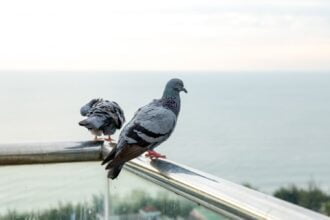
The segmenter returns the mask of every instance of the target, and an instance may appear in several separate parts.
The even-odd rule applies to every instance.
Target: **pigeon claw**
[[[99,136],[94,136],[94,141],[103,141],[103,139],[98,137]]]
[[[156,152],[157,151],[149,150],[145,156],[150,158],[152,160],[160,158],[164,158],[165,160],[166,156]]]
[[[109,142],[112,143],[116,140],[110,137],[112,136],[107,136],[109,137],[104,139],[104,140]]]

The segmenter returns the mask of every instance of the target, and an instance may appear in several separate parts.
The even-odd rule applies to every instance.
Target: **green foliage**
[[[196,204],[180,197],[173,196],[165,192],[152,196],[145,191],[141,190],[135,190],[124,197],[120,197],[116,195],[111,195],[110,200],[111,212],[116,215],[136,214],[142,209],[148,206],[160,211],[162,216],[166,216],[170,218],[179,218],[177,217],[187,218],[193,209],[197,208]],[[9,210],[6,215],[0,217],[1,220],[53,220],[80,219],[97,220],[104,212],[104,196],[100,195],[98,196],[94,195],[89,203],[85,202],[76,204],[66,203],[67,204],[59,203],[57,207],[53,207],[49,209],[40,210],[29,212],[18,212],[15,210]],[[330,195],[324,192],[314,183],[310,183],[307,189],[299,188],[294,185],[287,187],[282,187],[276,191],[275,190],[274,196],[287,201],[322,213],[326,215],[330,216]],[[247,187],[255,188],[248,184],[245,184]]]
[[[330,201],[328,201],[324,203],[321,209],[321,212],[325,214],[326,215],[330,216]]]
[[[110,202],[113,214],[118,215],[135,214],[139,212],[139,210],[147,206],[151,206],[160,211],[163,216],[167,216],[173,218],[180,217],[187,217],[196,205],[193,203],[185,199],[169,197],[167,193],[160,193],[153,197],[146,193],[145,191],[137,190],[122,198],[115,195],[110,196],[111,200]],[[7,214],[0,217],[1,220],[56,220],[79,219],[97,220],[100,215],[102,216],[104,212],[104,197],[100,195],[98,196],[93,196],[90,203],[85,202],[76,204],[74,205],[69,203],[65,204],[59,203],[57,207],[38,211],[26,212],[18,212],[14,210],[9,210]]]
[[[115,201],[111,203],[115,206],[113,206],[113,212],[118,215],[122,214],[133,213],[138,213],[139,210],[147,206],[151,206],[155,208],[161,212],[165,216],[172,217],[172,218],[181,216],[182,217],[187,217],[196,205],[193,203],[187,200],[176,198],[170,198],[167,193],[160,193],[155,197],[151,196],[144,191],[140,190],[136,190],[124,198],[120,199],[116,196],[110,197]]]
[[[25,212],[18,213],[16,210],[9,210],[7,214],[3,216],[0,216],[0,220],[66,220],[75,217],[74,219],[82,219],[95,220],[99,219],[98,214],[103,212],[103,196],[94,196],[91,204],[86,202],[82,203],[79,203],[75,205],[69,203],[65,204],[59,203],[57,208],[52,208],[39,211]]]
[[[282,187],[278,190],[274,192],[274,196],[281,199],[295,204],[299,204],[300,199],[301,201],[300,190],[294,185],[291,186],[287,188],[283,187]]]
[[[311,182],[309,185],[307,189],[299,188],[294,185],[292,185],[288,187],[282,187],[278,190],[274,192],[274,196],[276,197],[284,200],[301,206],[316,211],[320,212],[324,214],[329,215],[330,213],[330,195],[327,194],[320,189],[315,183]]]
[[[246,182],[241,184],[246,187],[251,189],[259,191],[258,190],[258,188],[254,186],[249,183]]]

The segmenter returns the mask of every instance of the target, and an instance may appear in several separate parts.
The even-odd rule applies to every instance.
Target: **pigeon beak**
[[[188,92],[183,86],[182,91],[184,91],[185,93],[189,93]]]

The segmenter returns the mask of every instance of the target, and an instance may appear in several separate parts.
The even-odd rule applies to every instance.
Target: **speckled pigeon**
[[[147,105],[138,109],[131,121],[125,126],[120,135],[118,143],[107,156],[103,161],[102,165],[107,163],[106,169],[109,169],[108,176],[109,178],[114,179],[118,176],[125,162],[137,157],[148,150],[148,155],[151,159],[159,158],[164,156],[152,150],[170,137],[175,127],[180,109],[180,97],[179,93],[182,91],[187,92],[181,79],[171,79],[166,85],[162,98],[154,100]]]
[[[108,136],[106,140],[111,141],[113,140],[110,135],[114,134],[116,130],[121,128],[125,121],[124,112],[116,102],[100,99],[92,99],[92,100],[82,107],[81,106],[80,112],[82,116],[86,116],[87,118],[79,122],[79,126],[80,125],[85,127],[92,132],[91,133],[95,135],[95,140],[99,136],[103,134]]]

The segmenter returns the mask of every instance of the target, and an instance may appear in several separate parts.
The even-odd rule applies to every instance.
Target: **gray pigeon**
[[[116,102],[100,99],[92,99],[92,100],[82,107],[81,106],[80,112],[82,116],[86,116],[87,118],[79,122],[79,125],[87,128],[91,133],[95,135],[95,140],[99,136],[103,134],[108,136],[108,141],[112,141],[110,135],[114,134],[116,130],[121,128],[125,121],[125,119],[123,111],[120,107]]]
[[[179,93],[182,91],[187,92],[181,79],[171,79],[166,85],[162,98],[153,101],[147,105],[138,109],[131,121],[126,125],[120,134],[118,143],[116,147],[112,149],[112,150],[103,161],[101,165],[107,163],[106,169],[109,169],[108,176],[109,178],[114,179],[118,176],[125,162],[137,157],[148,150],[148,155],[151,159],[162,157],[164,156],[152,150],[170,137],[175,127],[180,108],[180,97]]]

